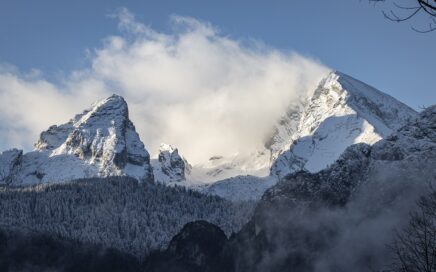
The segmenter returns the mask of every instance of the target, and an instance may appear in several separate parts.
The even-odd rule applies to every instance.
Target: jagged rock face
[[[91,163],[100,165],[100,172],[104,176],[119,172],[128,164],[139,166],[149,163],[149,155],[135,130],[133,123],[129,120],[127,104],[122,97],[114,95],[106,99],[95,104],[91,110],[88,110],[77,116],[67,124],[51,130],[58,132],[62,135],[57,137],[67,136],[60,146],[56,146],[58,138],[54,137],[55,141],[51,137],[47,137],[48,133],[43,133],[35,148],[44,150],[50,147],[55,147],[53,153],[57,155],[64,154],[73,154],[81,159]]]
[[[334,72],[323,80],[306,103],[298,125],[297,131],[292,137],[287,150],[280,154],[271,166],[271,174],[282,178],[289,174],[302,170],[313,172],[320,171],[335,161],[348,146],[357,143],[363,143],[372,144],[386,137],[406,121],[417,116],[415,111],[391,97],[361,82],[339,72]]]
[[[101,176],[128,175],[142,180],[147,179],[152,179],[152,174],[149,155],[139,137],[133,124],[129,119],[127,102],[121,97],[115,95],[94,104],[91,108],[76,116],[67,123],[59,126],[51,126],[48,130],[41,133],[40,138],[35,145],[35,151],[27,153],[23,157],[21,170],[18,174],[16,182],[25,184],[43,182],[54,182],[88,177]]]
[[[185,180],[185,163],[182,157],[178,154],[178,150],[172,147],[167,145],[162,145],[160,151],[159,155],[158,160],[161,164],[162,172],[176,180]]]
[[[178,150],[170,145],[166,144],[161,144],[159,152],[158,159],[153,162],[153,169],[155,180],[158,182],[165,183],[180,182],[185,181],[186,177],[185,174],[190,174],[191,168],[189,164],[186,159],[179,155]]]
[[[12,183],[15,178],[15,177],[20,169],[22,162],[23,153],[22,150],[15,149],[11,149],[0,153],[0,183],[3,183],[8,184]]]

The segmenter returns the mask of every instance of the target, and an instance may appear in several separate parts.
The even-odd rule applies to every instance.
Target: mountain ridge
[[[157,159],[151,158],[129,118],[128,105],[122,96],[114,95],[95,103],[88,109],[77,115],[65,124],[52,126],[41,134],[35,145],[35,150],[27,153],[15,149],[0,153],[0,179],[5,183],[33,184],[44,182],[60,182],[80,178],[115,176],[127,175],[142,180],[152,180],[170,185],[180,185],[196,189],[207,194],[213,194],[233,200],[255,200],[260,198],[264,191],[289,174],[303,170],[314,172],[320,171],[335,161],[348,146],[357,143],[373,144],[386,137],[403,123],[417,115],[415,111],[402,103],[370,86],[340,72],[331,71],[319,84],[313,92],[308,92],[307,97],[303,102],[294,101],[283,115],[272,128],[271,137],[265,141],[265,150],[253,150],[250,156],[242,157],[238,155],[231,157],[214,156],[200,165],[190,165],[177,148],[170,145],[162,145]]]

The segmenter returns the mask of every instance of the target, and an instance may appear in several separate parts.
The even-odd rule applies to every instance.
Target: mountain
[[[20,150],[13,149],[0,154],[0,164],[1,182],[17,184],[32,184],[44,182],[54,182],[67,181],[80,178],[115,176],[125,175],[134,177],[143,180],[152,180],[152,174],[149,154],[145,149],[133,124],[129,119],[128,108],[126,101],[121,96],[113,95],[110,97],[102,100],[92,105],[92,107],[77,115],[67,123],[58,126],[54,125],[40,134],[40,138],[34,146],[34,151],[23,154]]]
[[[287,175],[303,170],[310,172],[318,172],[334,162],[344,151],[347,147],[357,143],[373,144],[389,135],[407,121],[416,117],[418,113],[406,105],[366,84],[340,72],[332,72],[323,79],[315,90],[308,94],[307,98],[302,104],[291,105],[288,111],[275,125],[271,138],[265,143],[266,149],[263,153],[269,154],[270,175],[266,177],[245,175],[235,178],[231,178],[206,186],[203,190],[207,193],[217,194],[235,200],[239,195],[243,199],[258,199],[265,190]],[[254,160],[259,159],[255,155]]]
[[[290,173],[305,169],[310,172],[317,172],[334,162],[347,147],[355,143],[363,143],[372,144],[386,137],[402,125],[406,121],[416,116],[416,112],[412,109],[391,97],[358,80],[339,72],[333,72],[322,80],[318,87],[306,102],[295,134],[291,137],[288,148],[284,150],[272,164],[271,173],[281,178]]]
[[[226,271],[242,272],[249,271],[294,271],[311,272],[346,271],[388,271],[394,259],[392,248],[395,234],[408,224],[410,213],[416,210],[416,201],[433,190],[436,181],[436,105],[428,108],[396,130],[392,134],[372,145],[361,143],[350,146],[337,160],[324,170],[314,173],[303,170],[288,175],[264,193],[251,220],[237,233],[224,243],[220,243],[213,256],[219,256],[219,263],[226,266]],[[194,243],[179,245],[179,252],[192,252],[195,256],[177,258],[178,264],[191,264],[191,260],[204,255],[210,256],[207,248],[196,247]],[[162,260],[152,255],[148,261],[158,267]],[[204,233],[215,231],[215,226],[205,225]],[[209,269],[208,264],[202,264],[199,271]],[[167,250],[162,253],[169,258],[174,258]],[[183,235],[183,230],[176,237]]]
[[[189,175],[192,168],[185,158],[179,155],[178,149],[170,145],[166,144],[161,144],[158,157],[159,158],[151,160],[153,171],[155,181],[166,184],[173,183],[178,183],[186,181],[186,175]]]
[[[51,127],[41,134],[34,151],[26,153],[16,149],[9,150],[0,154],[0,178],[3,183],[24,184],[32,184],[44,182],[60,182],[81,178],[115,176],[129,176],[142,180],[153,180],[170,185],[180,185],[196,189],[207,194],[215,194],[233,200],[244,200],[259,199],[264,191],[288,175],[302,170],[317,172],[332,164],[348,146],[357,143],[373,144],[388,135],[408,120],[415,117],[417,113],[412,109],[391,97],[351,77],[339,72],[332,72],[319,83],[317,88],[301,101],[293,101],[280,119],[275,124],[271,124],[271,133],[260,150],[255,147],[249,155],[239,154],[236,150],[234,155],[225,157],[218,154],[199,164],[190,165],[175,146],[164,144],[160,147],[158,157],[151,160],[132,123],[129,119],[127,103],[122,97],[115,95],[94,104],[91,108],[76,116],[65,124]]]

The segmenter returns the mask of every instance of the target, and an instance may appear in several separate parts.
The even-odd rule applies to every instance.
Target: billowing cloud
[[[126,9],[121,9],[115,16],[119,22],[120,35],[105,38],[102,46],[92,52],[90,68],[74,72],[60,84],[51,83],[38,74],[24,75],[13,69],[0,68],[0,133],[2,150],[13,146],[29,148],[29,143],[35,143],[38,133],[53,124],[63,123],[96,100],[114,93],[124,96],[129,104],[131,118],[148,150],[154,155],[161,142],[173,144],[192,162],[196,163],[215,155],[226,155],[251,152],[262,146],[273,125],[293,102],[298,100],[315,87],[321,77],[327,73],[327,68],[316,61],[293,52],[285,53],[254,41],[240,41],[227,37],[210,24],[190,18],[175,16],[171,17],[172,33],[161,33],[135,20],[134,16]]]

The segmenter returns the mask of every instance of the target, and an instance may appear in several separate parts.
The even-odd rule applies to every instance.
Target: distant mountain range
[[[214,194],[233,200],[259,199],[264,191],[289,174],[302,170],[317,172],[332,164],[348,146],[357,143],[373,144],[388,135],[408,120],[417,116],[415,111],[397,100],[351,77],[339,72],[331,72],[319,84],[317,89],[307,94],[306,100],[292,104],[276,124],[271,124],[271,135],[265,142],[263,150],[254,150],[250,156],[242,156],[224,157],[219,154],[198,165],[190,165],[177,148],[167,144],[161,146],[158,157],[151,158],[129,118],[127,103],[122,97],[115,95],[93,104],[91,108],[77,115],[65,124],[52,126],[41,134],[32,151],[24,154],[22,150],[12,149],[0,154],[0,183],[23,185],[63,182],[81,178],[116,176],[130,176],[142,181],[151,180],[166,184],[175,184],[189,187],[208,194]]]

